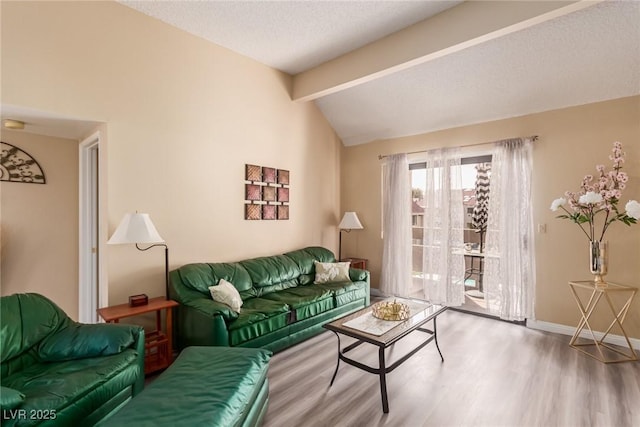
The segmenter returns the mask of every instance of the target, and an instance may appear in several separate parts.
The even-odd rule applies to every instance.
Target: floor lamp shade
[[[128,213],[123,218],[114,233],[109,240],[107,244],[125,244],[140,243],[147,244],[164,243],[165,241],[159,234],[150,218],[149,214],[143,213]]]
[[[338,227],[342,230],[363,229],[363,227],[356,213],[354,212],[345,212],[345,213]]]
[[[123,218],[113,234],[107,243],[110,244],[136,244],[136,248],[141,251],[145,251],[153,247],[162,246],[165,248],[165,297],[169,300],[169,273],[168,269],[169,261],[168,247],[165,243],[165,240],[160,236],[148,214],[144,213],[128,213]],[[151,245],[145,248],[142,248],[137,244],[144,244]]]
[[[364,229],[356,213],[354,212],[345,212],[345,213],[338,227],[340,231],[339,234],[339,249],[338,260],[342,259],[341,258],[341,239],[343,230],[348,232],[354,229]]]

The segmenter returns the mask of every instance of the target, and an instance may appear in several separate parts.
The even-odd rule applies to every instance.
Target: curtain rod
[[[484,142],[465,145],[458,147],[459,148],[465,148],[483,145],[491,144],[502,141],[503,140],[498,141]],[[415,151],[404,153],[407,154],[413,154],[424,153],[430,150],[418,150],[420,151]],[[539,139],[538,135],[534,135],[527,138],[531,139],[533,141],[535,141]],[[389,156],[390,155],[380,155],[378,156],[379,160],[380,160]]]

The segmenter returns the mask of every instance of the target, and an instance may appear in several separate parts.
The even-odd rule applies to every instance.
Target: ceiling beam
[[[580,1],[468,1],[434,16],[311,69],[294,76],[292,98],[296,101],[309,101],[356,86],[459,51],[539,24],[558,17],[598,4],[604,0],[584,0]]]

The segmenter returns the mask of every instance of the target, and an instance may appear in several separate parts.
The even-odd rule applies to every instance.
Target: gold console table
[[[605,286],[596,286],[595,281],[570,281],[569,285],[581,313],[581,319],[570,342],[570,346],[604,363],[613,363],[639,360],[638,356],[634,350],[629,338],[623,327],[626,316],[638,289],[633,287],[608,282]],[[597,339],[589,322],[599,302],[603,297],[613,316],[613,319],[601,338]],[[605,343],[605,339],[617,324],[627,343],[629,352],[622,351]],[[629,293],[628,297],[620,309],[616,309],[610,295]],[[594,343],[576,343],[586,326]],[[586,305],[578,294],[578,289],[585,289],[591,292]],[[604,353],[604,348],[622,356],[615,359],[607,358]],[[581,348],[588,346],[595,346],[597,353],[592,353]]]

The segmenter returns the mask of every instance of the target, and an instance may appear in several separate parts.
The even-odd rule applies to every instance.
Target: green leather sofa
[[[72,320],[53,302],[38,294],[15,294],[0,298],[0,395],[3,427],[39,425],[46,426],[91,426],[119,409],[144,387],[144,331],[141,327],[110,324],[81,324]]]
[[[100,427],[246,427],[260,425],[267,409],[269,387],[267,374],[271,351],[263,349],[222,347],[189,347],[184,349],[172,365],[168,368],[120,411],[100,425]]]
[[[321,247],[310,247],[278,255],[252,259],[231,263],[196,263],[183,266],[170,272],[170,297],[179,302],[176,324],[178,348],[203,345],[264,348],[275,351],[288,347],[323,331],[322,325],[335,319],[369,305],[370,299],[370,276],[367,270],[349,269],[350,281],[338,283],[315,284],[315,261],[334,262],[335,258],[333,252]],[[236,286],[244,302],[239,314],[226,305],[215,301],[211,298],[208,287],[217,284],[220,279],[224,279]]]

